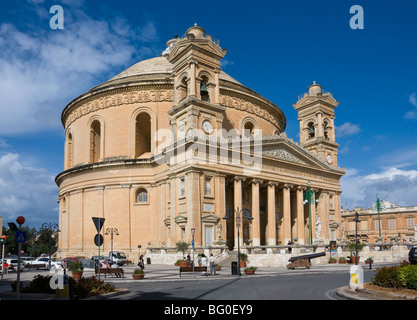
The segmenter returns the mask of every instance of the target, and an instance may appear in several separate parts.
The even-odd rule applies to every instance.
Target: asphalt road
[[[116,287],[129,289],[129,293],[110,298],[116,300],[208,300],[212,301],[231,300],[237,301],[260,300],[338,300],[337,296],[332,292],[337,288],[349,285],[349,280],[350,274],[345,272],[320,273],[314,274],[308,273],[284,274],[272,276],[255,278],[241,277],[233,279],[223,279],[207,281],[161,282],[150,282],[148,283],[134,282],[119,284],[116,283]],[[369,282],[374,273],[373,270],[365,270],[364,275],[364,282]]]

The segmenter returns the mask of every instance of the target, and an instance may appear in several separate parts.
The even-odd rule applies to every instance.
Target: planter
[[[352,264],[356,264],[356,262],[359,263],[360,257],[361,256],[355,257],[356,256],[351,256],[350,259],[350,263]]]
[[[368,264],[373,264],[374,262],[374,260],[365,260],[365,263]]]
[[[337,263],[337,260],[329,260],[330,265],[331,264],[333,264]]]
[[[73,279],[76,281],[79,281],[81,278],[83,274],[83,272],[72,272]]]
[[[345,260],[339,260],[339,264],[345,264],[348,262]]]
[[[246,261],[240,261],[240,267],[246,267]]]
[[[181,261],[177,263],[180,265],[178,266],[183,267],[188,267],[189,265],[189,261]]]
[[[221,270],[221,266],[216,266],[215,269],[216,271],[220,271]]]
[[[249,275],[253,275],[255,272],[255,270],[244,270],[245,274]]]
[[[138,280],[139,280],[143,279],[145,274],[132,274],[133,279]]]

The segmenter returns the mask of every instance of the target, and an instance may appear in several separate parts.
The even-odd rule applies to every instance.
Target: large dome
[[[145,60],[139,62],[130,67],[111,79],[104,83],[95,87],[91,90],[101,89],[105,87],[118,85],[128,83],[142,79],[143,80],[158,79],[162,80],[171,75],[173,65],[169,62],[165,56],[157,57]],[[220,80],[227,81],[235,84],[242,85],[238,81],[223,71],[220,71]]]

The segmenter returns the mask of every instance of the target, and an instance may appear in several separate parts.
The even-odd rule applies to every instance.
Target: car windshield
[[[123,253],[118,253],[117,256],[119,258],[126,258],[126,255]]]

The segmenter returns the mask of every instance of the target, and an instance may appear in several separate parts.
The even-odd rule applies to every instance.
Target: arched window
[[[181,81],[179,88],[179,99],[180,101],[188,97],[188,86],[187,79],[185,76]]]
[[[142,188],[141,188],[137,190],[136,202],[138,203],[145,204],[143,203],[148,203],[148,191],[146,189]]]
[[[73,138],[72,133],[68,133],[67,142],[67,167],[68,169],[72,167],[73,165]]]
[[[146,153],[150,153],[152,148],[151,131],[151,116],[146,112],[140,112],[136,118],[135,125],[135,157],[137,158],[141,156]]]
[[[94,120],[91,125],[90,130],[90,163],[95,163],[99,162],[100,158],[101,146],[101,124],[98,120]]]
[[[209,80],[206,76],[202,76],[202,79],[200,85],[200,92],[201,100],[203,101],[210,102],[210,95],[208,89],[208,84]]]
[[[308,130],[309,138],[313,138],[315,137],[315,133],[314,122],[313,124],[312,122],[308,124]]]
[[[253,135],[254,131],[254,124],[252,122],[248,121],[249,122],[246,122],[244,126],[244,130],[243,135],[246,137],[251,137],[249,136]]]
[[[323,125],[324,138],[327,140],[329,140],[330,129],[327,121],[325,121]]]

